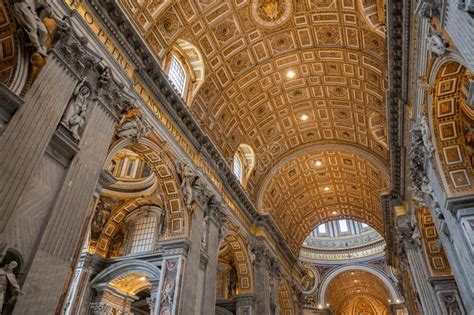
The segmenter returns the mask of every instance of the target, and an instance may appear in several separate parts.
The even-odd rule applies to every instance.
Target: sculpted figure
[[[0,268],[0,315],[2,314],[3,304],[11,301],[16,299],[19,295],[23,295],[23,290],[22,292],[20,288],[13,273],[13,271],[18,265],[16,261],[12,261],[6,265],[2,268]],[[6,296],[8,290],[11,297],[10,301],[5,301]]]
[[[428,50],[435,54],[435,55],[440,56],[444,55],[446,51],[447,45],[446,41],[442,38],[440,34],[434,33],[432,33],[428,35],[427,42],[427,46]]]
[[[85,121],[88,104],[88,100],[91,94],[91,91],[89,87],[85,82],[84,78],[77,86],[71,99],[62,118],[61,122],[71,133],[74,139],[80,140],[79,132],[79,128],[83,125]]]
[[[120,138],[132,138],[132,140],[138,141],[141,137],[145,136],[149,132],[151,128],[142,120],[141,113],[135,108],[130,110],[122,117],[121,122],[117,129],[117,136]]]
[[[423,142],[426,149],[428,153],[428,156],[431,156],[434,151],[434,147],[431,140],[431,137],[428,123],[425,116],[422,114],[420,118],[420,127],[422,135]]]
[[[191,164],[184,162],[179,162],[178,168],[178,172],[181,178],[181,187],[183,194],[183,201],[186,208],[191,208],[193,201],[193,182],[196,176],[195,172]]]
[[[14,13],[18,22],[26,32],[31,43],[39,54],[45,57],[47,53],[46,48],[46,44],[48,37],[48,33],[45,25],[42,20],[44,18],[53,16],[52,8],[47,0],[14,0],[13,7]]]

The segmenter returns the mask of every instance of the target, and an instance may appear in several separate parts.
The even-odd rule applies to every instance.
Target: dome
[[[338,264],[346,262],[363,261],[381,257],[383,255],[385,247],[385,242],[382,236],[372,227],[364,223],[357,221],[345,219],[340,219],[324,223],[319,225],[308,235],[303,244],[300,254],[300,259],[307,261],[323,261],[327,263],[333,262]]]

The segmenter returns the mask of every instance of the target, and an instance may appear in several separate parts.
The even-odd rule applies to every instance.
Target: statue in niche
[[[147,135],[151,128],[143,119],[141,114],[138,109],[134,108],[128,111],[122,116],[121,121],[117,129],[117,136],[120,138],[131,138],[133,142],[138,142],[142,137]]]
[[[192,211],[194,207],[194,198],[193,185],[196,178],[196,174],[194,169],[190,163],[181,161],[178,164],[178,173],[180,177],[181,181],[181,189],[183,193],[183,202],[186,209]]]
[[[445,54],[448,45],[447,43],[440,34],[436,33],[431,33],[428,35],[427,42],[427,49],[434,54],[438,56],[441,56]]]
[[[421,114],[420,121],[420,128],[422,135],[424,146],[428,153],[428,157],[431,157],[433,152],[434,152],[434,147],[432,143],[431,138],[430,131],[427,119],[426,119],[425,115]]]
[[[24,293],[20,288],[17,282],[16,277],[12,271],[19,265],[16,261],[12,261],[7,264],[4,267],[0,268],[0,315],[2,314],[3,304],[10,304],[17,299],[19,295],[23,295]],[[7,296],[10,298],[6,301]]]
[[[207,243],[208,235],[209,225],[208,220],[204,220],[203,225],[203,229],[202,233],[201,238],[200,248],[202,252],[206,253],[208,248],[208,241]]]
[[[99,202],[97,206],[95,215],[91,225],[91,235],[92,239],[98,239],[104,227],[110,216],[110,211],[107,207],[107,206],[103,201],[99,201]]]
[[[70,131],[73,138],[78,141],[80,140],[79,132],[79,128],[83,126],[85,122],[86,117],[86,113],[89,99],[91,95],[91,90],[88,84],[86,82],[84,77],[81,82],[77,86],[63,116],[60,123]]]
[[[48,0],[14,0],[13,7],[14,14],[18,23],[26,33],[32,45],[35,49],[35,52],[46,58],[47,52],[48,31],[43,21],[44,18],[54,18],[52,8]]]

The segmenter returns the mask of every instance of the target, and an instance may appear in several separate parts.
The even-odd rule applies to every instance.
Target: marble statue
[[[19,24],[27,34],[30,41],[37,53],[45,57],[47,54],[46,44],[48,39],[48,32],[46,27],[42,20],[44,18],[53,16],[52,8],[47,0],[15,0],[13,4],[13,10],[16,18]]]
[[[9,303],[17,298],[18,296],[23,294],[18,284],[15,276],[13,273],[13,271],[18,265],[16,261],[12,261],[7,264],[2,268],[0,268],[0,315],[2,314],[3,304]],[[4,301],[8,291],[10,296],[11,296],[10,301]]]
[[[117,136],[120,138],[131,138],[134,142],[138,142],[143,136],[146,136],[151,129],[145,122],[142,117],[138,109],[133,108],[126,113],[122,117],[121,122],[117,129]]]
[[[427,49],[434,54],[438,56],[442,56],[446,53],[446,49],[448,45],[441,35],[442,34],[435,33],[431,33],[428,35],[427,42]]]
[[[82,127],[85,122],[86,117],[86,113],[88,105],[88,101],[91,95],[91,90],[84,78],[77,86],[63,116],[61,120],[61,124],[67,128],[71,133],[72,137],[76,140],[80,140],[79,132],[79,128]]]
[[[178,172],[181,178],[181,189],[183,193],[183,198],[184,206],[188,209],[192,207],[193,201],[193,183],[195,179],[196,175],[194,169],[190,163],[184,162],[182,161],[178,163]]]
[[[427,119],[426,118],[423,114],[421,114],[420,121],[420,128],[422,135],[423,142],[424,146],[427,151],[428,155],[428,157],[431,157],[433,152],[434,152],[434,147],[432,142],[431,139],[430,131]]]

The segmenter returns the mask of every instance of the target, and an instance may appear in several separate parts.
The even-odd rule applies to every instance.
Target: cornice
[[[392,260],[394,241],[393,235],[394,223],[394,207],[402,202],[404,191],[404,178],[403,180],[405,165],[404,160],[405,150],[403,146],[403,140],[404,110],[406,105],[408,94],[408,68],[409,48],[410,44],[409,35],[411,20],[411,14],[410,10],[411,4],[411,0],[387,0],[387,46],[388,54],[388,74],[389,88],[386,95],[387,107],[388,135],[388,141],[390,148],[391,174],[391,190],[390,195],[382,197],[382,202],[384,213],[384,218],[386,229],[387,256],[389,264]]]
[[[212,141],[204,132],[191,111],[169,82],[160,65],[120,8],[116,1],[110,0],[88,0],[84,2],[90,7],[113,38],[120,46],[136,69],[135,73],[146,85],[159,104],[198,151],[206,158],[227,191],[234,199],[254,225],[265,228],[276,242],[286,259],[293,262],[297,261],[297,255],[291,251],[278,228],[271,218],[261,215],[240,184],[225,160]]]

